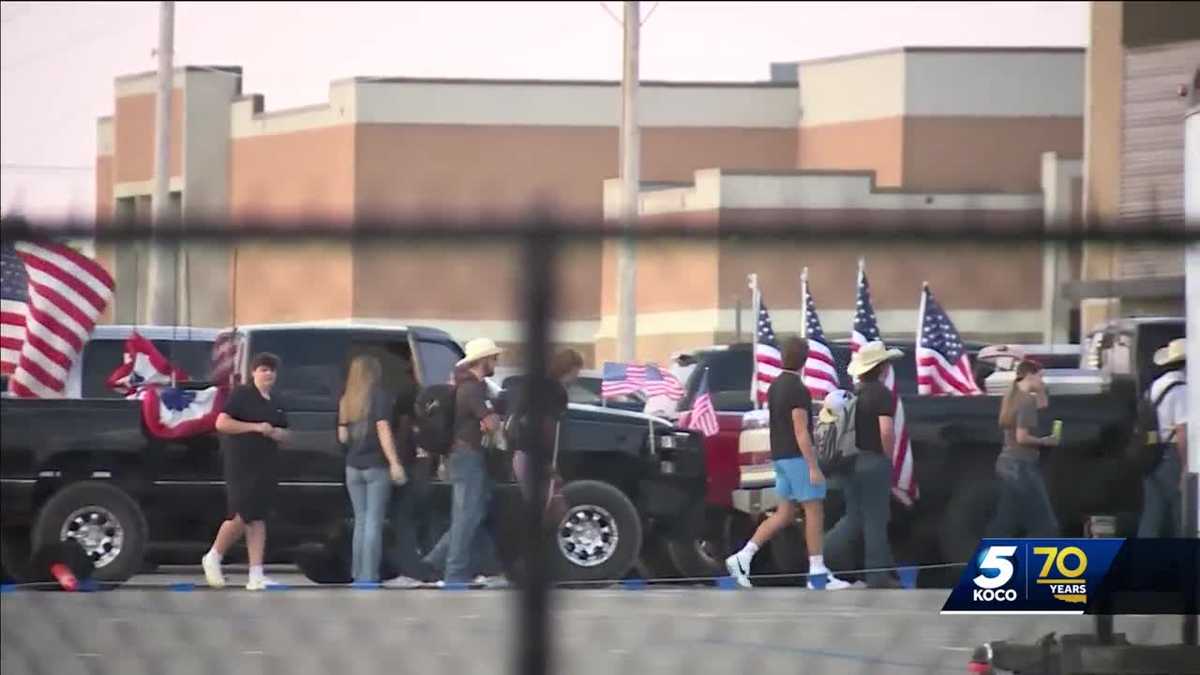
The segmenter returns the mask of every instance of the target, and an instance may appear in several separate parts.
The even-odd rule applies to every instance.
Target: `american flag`
[[[687,428],[701,431],[706,438],[717,434],[719,430],[719,423],[708,386],[708,373],[707,368],[701,378],[688,423]]]
[[[895,370],[890,368],[883,384],[892,392],[895,402],[894,424],[896,443],[892,453],[892,492],[904,505],[912,505],[919,496],[919,490],[915,479],[913,453],[902,400],[896,390]],[[864,345],[873,341],[882,341],[870,296],[869,285],[864,269],[860,266],[856,294],[856,307],[854,323],[851,335],[851,352],[857,352]]]
[[[922,292],[922,315],[916,350],[918,393],[922,395],[943,395],[962,396],[979,395],[983,393],[974,380],[969,356],[957,330],[946,313],[934,297],[929,287],[925,286]]]
[[[4,244],[0,274],[0,318],[2,322],[3,372],[10,375],[9,390],[14,396],[26,398],[62,397],[71,367],[91,334],[97,319],[105,310],[112,297],[114,283],[111,277],[99,264],[67,246],[48,242],[19,241]]]
[[[835,361],[822,328],[815,306],[814,300],[806,282],[804,286],[806,331],[809,350],[809,354],[804,367],[803,380],[814,401],[823,400],[826,395],[840,388],[840,382]]]
[[[226,386],[238,384],[234,379],[238,349],[240,343],[235,332],[225,332],[218,335],[214,343],[211,361],[211,372],[210,381],[219,386]]]
[[[172,385],[178,381],[186,381],[190,378],[187,373],[173,364],[161,354],[152,342],[135,331],[126,341],[122,364],[116,368],[106,381],[106,385],[111,389],[129,398],[139,398],[147,387],[154,386]]]
[[[682,383],[672,374],[653,365],[629,364],[606,362],[603,367],[602,376],[602,398],[609,398],[643,391],[648,396],[664,396],[673,400],[681,400],[685,393]]]
[[[779,375],[782,371],[782,356],[766,305],[760,301],[759,305],[754,349],[755,367],[755,396],[758,403],[764,405],[767,401],[767,393],[770,385]]]

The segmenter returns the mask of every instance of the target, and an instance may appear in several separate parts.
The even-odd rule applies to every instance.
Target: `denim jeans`
[[[453,491],[450,527],[424,561],[435,569],[444,569],[444,580],[449,583],[468,583],[474,575],[495,566],[496,556],[494,542],[485,524],[492,498],[494,486],[487,472],[486,459],[483,450],[460,448],[452,450],[447,460],[447,468]]]
[[[1060,536],[1059,524],[1042,477],[1038,462],[1000,455],[996,462],[995,469],[1000,485],[1000,495],[997,510],[987,528],[986,536],[992,538],[1022,536],[1036,538],[1052,538]]]
[[[346,482],[354,513],[354,525],[352,549],[352,577],[355,582],[379,582],[382,551],[382,536],[385,516],[392,487],[388,468],[359,469],[346,466]]]
[[[1143,479],[1144,500],[1137,536],[1141,538],[1176,537],[1181,525],[1181,504],[1180,477],[1182,470],[1181,461],[1175,446],[1165,448],[1163,459],[1154,470]]]
[[[894,565],[888,535],[888,523],[890,518],[891,464],[887,457],[879,453],[870,452],[862,454],[857,458],[853,472],[838,478],[845,501],[845,514],[825,536],[826,550],[847,552],[861,535],[864,545],[864,565],[866,569],[890,568]],[[873,585],[884,582],[890,577],[891,572],[873,572],[866,575],[868,584]]]
[[[423,467],[415,463],[404,467],[408,480],[404,485],[394,489],[388,511],[389,526],[393,535],[391,545],[384,554],[389,566],[397,571],[400,575],[423,580],[427,575],[420,561],[420,552],[419,527],[429,508],[428,504],[430,488],[427,466]]]

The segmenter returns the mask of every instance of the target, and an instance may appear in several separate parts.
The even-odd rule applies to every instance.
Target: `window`
[[[337,400],[345,377],[343,360],[349,349],[349,340],[345,334],[330,330],[285,330],[252,335],[250,356],[262,352],[272,352],[281,358],[281,364],[277,379],[276,388],[288,409],[305,412],[327,412],[336,410]]]
[[[85,398],[120,398],[121,394],[108,388],[106,381],[114,370],[123,363],[125,341],[113,339],[101,340],[90,340],[85,346],[82,359],[81,396]],[[171,363],[185,371],[194,380],[206,380],[209,375],[213,343],[207,341],[163,340],[152,340],[153,345]]]
[[[456,364],[463,356],[463,352],[455,345],[449,343],[426,340],[418,340],[416,344],[418,355],[419,377],[423,386],[449,382]]]

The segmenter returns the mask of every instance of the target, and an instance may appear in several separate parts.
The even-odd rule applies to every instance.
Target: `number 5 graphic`
[[[993,546],[988,549],[979,565],[980,570],[997,570],[998,574],[990,577],[983,574],[976,576],[973,580],[976,585],[984,589],[994,589],[1001,588],[1011,580],[1014,572],[1013,564],[1007,558],[1016,554],[1017,546]]]

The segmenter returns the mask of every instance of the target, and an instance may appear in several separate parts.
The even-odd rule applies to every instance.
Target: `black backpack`
[[[1160,437],[1157,410],[1170,391],[1185,383],[1179,380],[1168,385],[1156,400],[1151,400],[1149,392],[1138,399],[1136,424],[1131,442],[1134,460],[1144,473],[1150,473],[1155,470],[1174,441],[1174,429],[1166,438]]]
[[[444,456],[449,453],[453,445],[456,398],[456,388],[449,384],[438,384],[423,388],[416,397],[414,408],[414,424],[417,445],[432,455]]]

